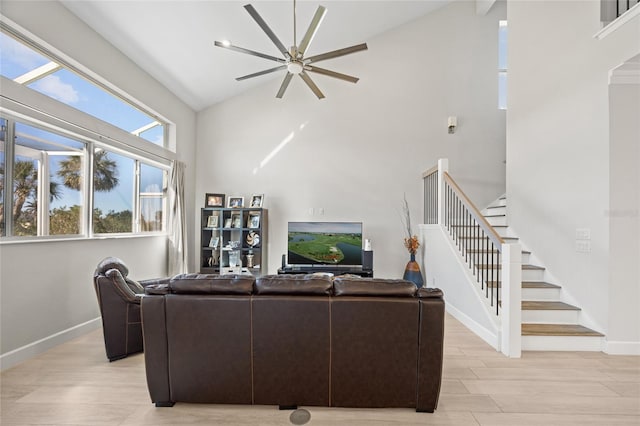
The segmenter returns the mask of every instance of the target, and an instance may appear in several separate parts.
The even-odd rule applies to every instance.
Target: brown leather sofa
[[[357,407],[411,407],[418,411],[433,412],[437,405],[441,382],[443,351],[444,303],[441,290],[420,288],[408,281],[367,278],[285,275],[264,276],[256,280],[250,276],[191,275],[175,276],[168,285],[147,286],[141,305],[144,336],[146,373],[151,399],[157,406],[172,406],[174,402],[277,405],[281,407],[312,406]]]
[[[140,301],[144,292],[144,286],[154,284],[168,283],[170,278],[136,281],[128,277],[129,269],[120,258],[112,257],[107,257],[98,264],[94,273],[93,281],[101,314],[106,354],[109,361],[114,361],[125,357],[131,354],[143,351],[143,343],[140,310]]]

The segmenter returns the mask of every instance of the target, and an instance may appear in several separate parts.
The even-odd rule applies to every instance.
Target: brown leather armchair
[[[114,361],[125,357],[131,354],[143,351],[142,326],[140,312],[140,301],[146,285],[169,282],[169,278],[148,280],[138,282],[128,277],[129,270],[122,260],[115,257],[107,257],[99,263],[94,273],[94,285],[101,313],[106,354],[109,361]]]

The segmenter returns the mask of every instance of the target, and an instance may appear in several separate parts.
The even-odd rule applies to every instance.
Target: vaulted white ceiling
[[[237,77],[274,67],[277,63],[213,46],[215,41],[229,40],[235,45],[281,58],[279,51],[242,6],[250,2],[286,47],[293,44],[293,1],[246,0],[242,1],[183,0],[89,1],[60,0],[66,7],[108,41],[194,109],[198,111],[272,79],[283,79],[283,72],[274,73],[238,82]],[[304,34],[318,5],[325,6],[328,11],[307,53],[313,55],[361,43],[392,28],[418,18],[453,0],[376,1],[298,0],[296,10],[298,43]],[[340,67],[340,58],[331,59],[329,69],[348,74],[349,70]],[[366,50],[352,55],[367,55]],[[366,78],[361,72],[357,77]]]

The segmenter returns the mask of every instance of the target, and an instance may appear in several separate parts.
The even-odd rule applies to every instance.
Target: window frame
[[[85,183],[82,194],[84,202],[81,234],[66,235],[10,236],[9,229],[11,218],[7,219],[6,212],[11,210],[13,203],[13,192],[14,130],[13,126],[7,126],[5,146],[5,181],[3,199],[5,211],[5,235],[0,236],[0,244],[39,241],[131,237],[166,235],[168,227],[168,209],[167,188],[171,166],[177,155],[165,147],[168,143],[169,135],[175,133],[175,125],[157,115],[152,115],[161,119],[165,127],[164,132],[165,146],[158,145],[134,135],[116,126],[103,121],[91,115],[13,81],[0,75],[0,114],[3,118],[21,122],[76,139],[86,144]],[[132,213],[134,222],[131,233],[94,233],[92,224],[93,202],[93,153],[96,146],[133,159],[137,171],[141,162],[163,170],[162,207],[163,214],[161,231],[153,231],[141,232],[138,218],[139,212],[134,209]],[[0,20],[2,29],[16,36],[30,47],[58,60],[94,83],[114,93],[113,85],[105,85],[102,78],[95,79],[97,74],[78,69],[85,67],[69,66],[74,61],[62,57],[57,51],[52,54],[50,46],[34,37],[35,41]],[[137,183],[134,193],[133,205],[139,205],[140,189]],[[143,108],[143,103],[133,102],[133,106],[148,114],[149,108]],[[117,88],[115,95],[130,102],[131,96],[122,97],[123,91]],[[138,183],[139,177],[133,177]]]
[[[498,46],[498,109],[507,111],[508,107],[507,90],[508,68],[508,63],[507,65],[508,57],[508,21],[505,19],[499,21]],[[504,53],[504,67],[500,67],[502,58],[501,51],[501,37],[500,32],[504,26],[505,30],[505,36],[504,44],[505,42]],[[504,94],[502,91],[501,77],[504,76]],[[501,102],[504,97],[504,104]]]
[[[37,75],[36,79],[17,84],[25,87],[32,82],[63,69],[67,70],[133,108],[148,116],[151,121],[144,126],[129,133],[150,144],[166,149],[169,145],[169,134],[172,123],[153,110],[124,91],[61,52],[60,51],[5,17],[0,12],[0,31],[38,53],[51,61],[48,65],[55,64],[56,67]],[[155,144],[138,135],[155,126],[157,123],[163,126],[162,146]],[[102,122],[106,122],[97,117],[72,107],[72,108],[81,112]],[[127,131],[113,124],[109,124],[128,133]],[[4,77],[7,81],[14,81]],[[30,87],[29,90],[37,91]],[[37,68],[30,72],[36,72]]]

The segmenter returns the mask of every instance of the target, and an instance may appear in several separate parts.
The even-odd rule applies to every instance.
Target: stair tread
[[[522,301],[522,306],[521,304],[523,310],[580,310],[580,308],[563,302],[557,301]]]
[[[522,288],[536,288],[555,289],[559,289],[562,287],[555,284],[550,283],[541,281],[522,281]],[[486,284],[491,287],[495,287],[496,283],[495,281],[490,281]],[[499,280],[497,284],[500,289],[501,287],[501,282]]]
[[[537,265],[526,264],[522,264],[521,267],[522,270],[545,270],[545,268]],[[477,268],[482,269],[492,269],[496,268],[501,269],[503,265],[499,264],[495,265],[496,264],[479,264],[478,263]]]
[[[561,288],[561,286],[554,284],[546,282],[540,281],[523,281],[522,283],[522,287],[525,288]]]
[[[522,323],[521,334],[524,336],[595,336],[602,337],[603,334],[578,324],[540,324]]]

